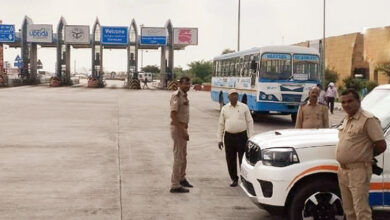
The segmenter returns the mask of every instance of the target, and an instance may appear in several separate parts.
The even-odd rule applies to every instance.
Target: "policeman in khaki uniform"
[[[341,100],[342,106],[347,114],[339,128],[339,141],[336,149],[336,158],[340,165],[338,172],[339,185],[343,202],[343,207],[347,220],[372,220],[372,215],[368,200],[369,196],[370,181],[372,174],[372,163],[373,157],[378,155],[385,151],[386,147],[382,128],[378,119],[374,117],[371,113],[367,112],[360,108],[360,99],[358,94],[355,90],[349,89],[342,93]]]
[[[309,95],[309,100],[307,104],[300,105],[297,115],[296,123],[295,128],[329,128],[328,107],[322,104],[317,103],[318,98],[320,94],[320,90],[318,87],[314,87],[310,90]]]
[[[190,78],[184,76],[179,79],[179,89],[173,93],[170,101],[171,117],[171,135],[174,142],[173,153],[174,156],[173,169],[171,180],[171,186],[170,193],[186,193],[190,191],[183,187],[194,187],[185,179],[186,173],[186,168],[187,162],[186,158],[187,154],[187,142],[189,139],[188,131],[189,115],[189,101],[187,96],[190,86]]]

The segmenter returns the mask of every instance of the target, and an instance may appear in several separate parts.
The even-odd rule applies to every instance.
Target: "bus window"
[[[226,62],[227,61],[223,60],[221,62],[221,67],[222,71],[221,72],[221,76],[224,77],[225,75],[226,69],[225,71],[226,66],[225,68]]]
[[[238,61],[238,74],[236,75],[240,76],[243,76],[243,59],[241,56]]]
[[[260,77],[262,78],[274,80],[285,80],[290,79],[291,75],[291,56],[290,54],[268,53],[264,53],[261,58],[260,71]]]
[[[294,72],[293,70],[294,76],[297,80],[319,80],[319,57],[315,55],[296,54],[293,56]]]
[[[213,64],[213,75],[212,73],[213,76],[217,76],[217,66],[216,65],[217,61],[214,61]]]
[[[244,71],[243,76],[249,76],[250,72],[250,55],[246,55],[244,58]]]
[[[231,61],[231,76],[236,76],[236,58],[233,58]]]

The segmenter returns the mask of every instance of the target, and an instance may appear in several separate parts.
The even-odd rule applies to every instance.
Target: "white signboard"
[[[198,29],[196,28],[174,28],[173,31],[173,43],[176,45],[198,45]]]
[[[141,30],[141,40],[140,40],[142,45],[166,45],[167,37],[167,32],[166,28],[162,27],[142,27]]]
[[[167,32],[166,28],[162,27],[142,27],[141,30],[141,36],[167,36]]]
[[[53,30],[52,25],[40,24],[32,24],[27,26],[27,42],[40,43],[52,43],[53,39]]]
[[[72,44],[89,44],[90,42],[90,37],[89,26],[85,25],[66,25],[65,28],[65,34],[64,39],[65,43]]]

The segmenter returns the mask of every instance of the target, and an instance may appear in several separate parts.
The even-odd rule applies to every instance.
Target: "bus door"
[[[255,58],[253,58],[251,62],[250,70],[251,82],[251,87],[253,88],[255,86],[256,80],[257,71],[258,63],[257,63]]]

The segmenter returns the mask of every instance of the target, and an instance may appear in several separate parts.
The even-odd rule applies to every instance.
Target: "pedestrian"
[[[347,220],[372,220],[371,209],[368,202],[370,183],[372,172],[372,163],[373,157],[378,155],[386,150],[386,144],[381,126],[379,120],[370,113],[360,108],[360,98],[358,93],[352,89],[347,89],[341,95],[341,101],[342,107],[347,114],[342,123],[338,128],[339,132],[339,141],[336,150],[336,158],[340,165],[338,172],[338,178],[339,186],[342,198],[344,212]]]
[[[309,92],[309,98],[308,102],[301,105],[300,106],[298,110],[295,128],[329,128],[328,107],[325,105],[317,103],[319,94],[320,94],[320,89],[317,87],[313,87]]]
[[[318,102],[319,104],[328,105],[327,101],[326,100],[326,92],[322,89],[322,85],[321,84],[317,84],[317,87],[320,89],[320,93],[318,98]]]
[[[187,151],[187,143],[189,140],[188,128],[189,118],[189,100],[187,94],[190,88],[190,78],[186,76],[182,76],[179,81],[179,89],[172,94],[170,102],[171,115],[171,127],[170,125],[171,135],[174,143],[173,150],[173,156],[174,158],[172,175],[171,180],[171,186],[170,193],[186,193],[190,191],[184,187],[190,188],[193,187],[186,179]]]
[[[230,185],[231,187],[235,187],[238,185],[237,164],[237,155],[239,160],[239,164],[241,167],[242,159],[243,155],[245,151],[248,138],[253,135],[253,120],[250,112],[248,106],[238,101],[238,92],[234,89],[228,90],[228,97],[230,102],[224,106],[221,111],[219,119],[217,137],[219,142],[218,146],[221,151],[225,144],[226,161],[230,177],[232,181]]]
[[[143,89],[145,89],[145,87],[149,89],[147,82],[148,84],[148,80],[146,75],[145,73],[143,82],[144,84],[143,85]]]
[[[333,114],[335,98],[339,97],[338,96],[337,90],[333,82],[330,82],[326,90],[326,99],[328,104],[328,108],[330,109],[331,114]]]

